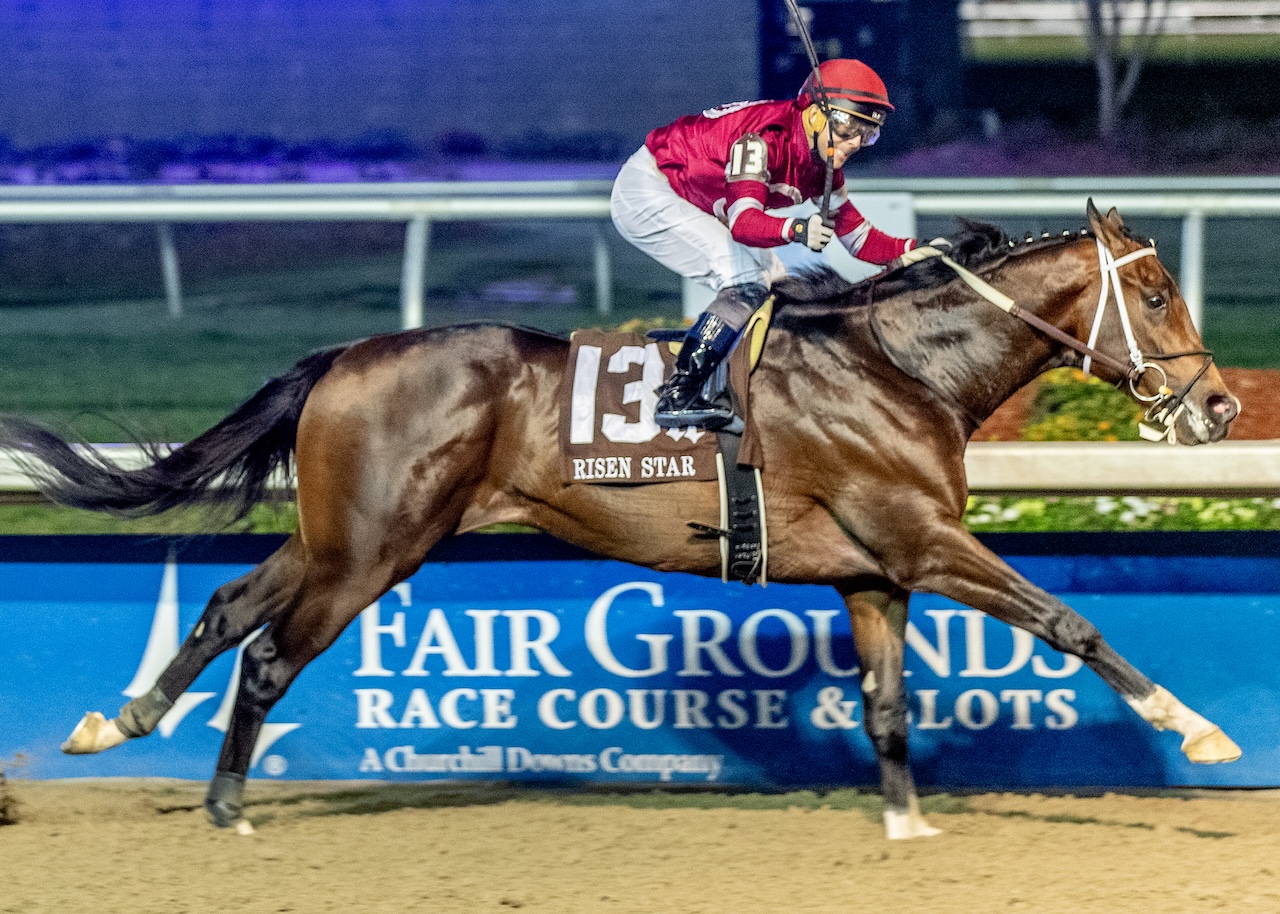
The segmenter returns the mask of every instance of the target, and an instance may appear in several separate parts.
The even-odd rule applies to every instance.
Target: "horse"
[[[949,254],[882,272],[855,286],[828,271],[785,278],[774,286],[775,311],[749,390],[762,453],[772,581],[832,585],[845,603],[862,669],[863,718],[880,767],[885,836],[893,840],[938,834],[921,814],[908,759],[908,712],[903,666],[909,596],[917,590],[940,594],[1033,634],[1055,649],[1080,658],[1153,727],[1177,731],[1188,759],[1206,763],[1235,760],[1241,751],[1221,730],[1132,666],[1076,611],[1023,578],[970,534],[962,522],[968,494],[963,456],[972,432],[1012,393],[1051,367],[1084,365],[1144,402],[1168,440],[1190,446],[1223,439],[1239,409],[1194,327],[1177,286],[1150,243],[1131,232],[1114,208],[1102,216],[1089,199],[1086,230],[1015,243],[997,228],[962,220]],[[417,570],[431,548],[446,537],[504,522],[531,526],[600,555],[663,571],[721,575],[719,543],[691,533],[686,521],[715,524],[720,514],[716,486],[686,480],[620,487],[563,484],[558,467],[559,392],[569,344],[563,337],[509,325],[482,323],[400,331],[314,352],[262,387],[216,426],[138,469],[124,470],[21,416],[0,419],[0,444],[24,455],[28,473],[53,502],[133,516],[214,499],[241,515],[265,496],[272,474],[288,471],[296,492],[298,527],[279,549],[243,577],[220,586],[154,688],[124,705],[115,719],[89,711],[62,747],[68,753],[99,752],[147,735],[211,660],[261,629],[244,650],[234,709],[204,804],[212,824],[249,833],[242,800],[253,747],[267,714],[303,668],[331,644],[360,611]]]

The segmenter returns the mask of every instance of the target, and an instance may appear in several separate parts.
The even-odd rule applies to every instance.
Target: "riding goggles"
[[[837,139],[846,141],[861,137],[861,147],[873,146],[879,138],[881,129],[879,124],[864,120],[849,112],[834,108],[830,113],[829,121],[832,135]]]

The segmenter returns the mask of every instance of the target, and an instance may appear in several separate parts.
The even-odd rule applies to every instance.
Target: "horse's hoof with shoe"
[[[1242,749],[1217,726],[1213,726],[1212,729],[1200,735],[1184,739],[1181,748],[1183,752],[1191,762],[1205,764],[1227,763],[1238,760],[1242,755]]]
[[[128,738],[118,728],[115,719],[107,720],[101,712],[87,712],[60,748],[64,753],[73,755],[97,753],[123,744]]]
[[[929,825],[917,809],[912,809],[905,812],[885,809],[883,818],[886,837],[890,840],[903,840],[932,837],[942,834],[942,830]]]
[[[204,802],[204,806],[210,822],[216,827],[229,829],[242,836],[248,836],[255,833],[253,826],[243,815],[243,793],[245,778],[233,772],[220,771],[215,774]]]
[[[1129,701],[1130,706],[1143,718],[1158,730],[1172,730],[1184,736],[1181,749],[1190,762],[1209,764],[1232,762],[1240,758],[1243,752],[1218,726],[1190,709],[1162,686],[1155,686],[1154,690],[1145,699]]]

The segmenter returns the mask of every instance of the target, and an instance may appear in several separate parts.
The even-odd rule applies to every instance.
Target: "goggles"
[[[830,113],[829,122],[833,136],[840,140],[848,141],[860,137],[862,147],[868,147],[874,145],[880,136],[880,124],[864,120],[846,111],[839,109],[833,109]]]

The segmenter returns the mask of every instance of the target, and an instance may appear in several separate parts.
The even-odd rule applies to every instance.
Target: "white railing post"
[[[157,227],[163,278],[169,318],[177,320],[183,316],[183,308],[180,269],[172,224],[160,222]]]
[[[1181,235],[1181,249],[1180,289],[1191,317],[1197,329],[1203,330],[1204,282],[1204,244],[1205,216],[1203,210],[1193,207],[1184,214]]]
[[[401,329],[413,329],[423,326],[425,306],[425,275],[430,233],[430,220],[425,216],[415,216],[407,223],[400,292],[401,310]]]
[[[607,239],[608,229],[604,223],[596,223],[594,229],[594,267],[597,314],[609,315],[612,311],[611,255]]]

